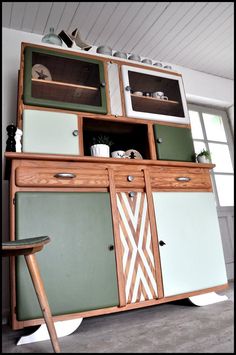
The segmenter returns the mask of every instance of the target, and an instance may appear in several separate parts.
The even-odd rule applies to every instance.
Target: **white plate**
[[[32,78],[36,79],[47,80],[52,80],[52,77],[49,70],[44,66],[41,64],[35,64],[32,68]]]
[[[126,151],[125,154],[127,158],[132,159],[143,159],[141,154],[136,150],[132,149],[130,149]]]

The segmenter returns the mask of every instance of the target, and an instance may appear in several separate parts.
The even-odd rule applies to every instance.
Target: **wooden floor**
[[[212,305],[201,307],[191,306],[182,301],[171,303],[109,315],[89,318],[83,320],[79,328],[72,334],[63,338],[59,338],[62,352],[69,353],[182,353],[234,353],[234,283],[231,281],[229,289],[217,293],[227,295],[229,299]],[[16,343],[22,334],[29,333],[29,329],[13,331],[6,324],[2,328],[2,353],[37,353],[53,352],[51,344],[49,340],[25,345],[16,346]]]

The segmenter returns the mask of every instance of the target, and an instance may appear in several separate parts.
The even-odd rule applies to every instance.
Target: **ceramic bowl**
[[[116,150],[118,151],[113,151],[111,154],[112,157],[115,158],[125,158],[125,151],[121,150]]]
[[[140,62],[141,61],[141,57],[138,55],[132,54],[127,58],[130,60],[136,61]]]
[[[106,46],[102,45],[98,47],[97,48],[96,52],[101,54],[108,55],[112,55],[112,51],[111,47]]]
[[[157,62],[153,64],[154,66],[163,67],[163,64],[159,62]]]
[[[149,64],[151,65],[152,64],[152,60],[148,59],[144,59],[143,58],[142,63]]]
[[[112,55],[115,57],[119,57],[125,59],[127,59],[127,54],[126,53],[117,51],[118,52],[116,52]]]
[[[165,65],[164,68],[167,69],[171,69],[173,68],[169,65]]]

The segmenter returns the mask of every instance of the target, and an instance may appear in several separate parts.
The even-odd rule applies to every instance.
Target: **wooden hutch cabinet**
[[[49,235],[52,241],[48,247],[38,255],[38,259],[52,311],[55,320],[62,320],[99,315],[145,307],[222,289],[228,287],[222,245],[210,175],[210,171],[215,165],[196,163],[181,75],[176,73],[125,60],[86,53],[79,53],[37,45],[22,43],[21,64],[19,75],[18,110],[17,126],[23,130],[23,148],[21,153],[5,152],[6,158],[11,161],[10,191],[11,240],[26,238],[38,235]],[[20,258],[11,260],[11,285],[12,327],[16,329],[44,323],[37,301]],[[126,150],[135,149],[141,154],[142,159],[92,157],[89,151],[92,139],[95,134],[109,134],[114,144],[114,149]],[[167,99],[152,97],[136,97],[131,91],[149,90],[165,92]],[[133,109],[131,115],[126,101],[131,101]],[[51,76],[43,79],[42,74]],[[36,78],[38,71],[42,77]]]

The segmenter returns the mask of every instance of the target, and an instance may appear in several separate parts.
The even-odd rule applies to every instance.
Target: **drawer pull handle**
[[[163,139],[162,138],[158,138],[156,139],[157,143],[163,143]]]
[[[114,245],[109,245],[108,249],[111,251],[114,250]]]
[[[130,182],[134,180],[134,177],[130,175],[128,177],[127,175],[127,180]]]
[[[164,241],[160,240],[159,245],[162,246],[166,245],[166,243]]]
[[[135,192],[131,191],[130,193],[129,191],[129,197],[133,198],[134,196],[135,198]]]
[[[187,177],[177,177],[176,180],[182,182],[187,182],[191,180],[191,178]]]
[[[59,178],[69,178],[69,179],[77,177],[76,176],[76,175],[72,173],[58,173],[54,175],[54,177]]]
[[[131,91],[131,87],[130,86],[126,86],[125,89],[127,91]]]

